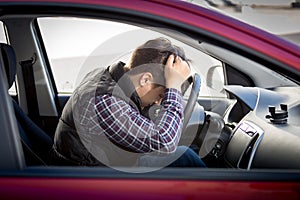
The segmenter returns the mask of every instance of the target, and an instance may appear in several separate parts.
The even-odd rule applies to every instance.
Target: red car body
[[[272,199],[276,200],[283,199],[299,199],[300,184],[291,182],[261,182],[255,181],[251,182],[247,181],[226,181],[172,180],[140,180],[108,179],[93,179],[63,178],[59,179],[43,178],[20,178],[11,177],[7,178],[1,178],[1,199],[91,199],[146,199],[197,199],[222,199],[226,200],[235,199]]]
[[[300,199],[300,184],[299,179],[291,180],[284,180],[284,173],[282,179],[272,179],[270,174],[267,178],[260,179],[250,178],[233,178],[230,180],[202,176],[204,177],[197,179],[184,178],[182,173],[180,179],[153,177],[131,177],[117,178],[93,176],[83,177],[69,176],[67,171],[65,176],[60,177],[60,174],[45,175],[43,173],[47,173],[47,168],[43,172],[25,171],[21,168],[19,172],[15,174],[9,170],[2,170],[0,180],[0,198],[3,199],[165,199],[270,199],[274,200],[279,199]],[[49,6],[53,9],[57,6],[73,7],[75,9],[92,9],[98,6],[117,9],[124,13],[134,12],[138,16],[150,16],[153,18],[161,18],[167,21],[172,21],[174,26],[178,23],[182,27],[184,24],[188,30],[199,29],[209,32],[217,37],[228,39],[237,45],[247,46],[249,51],[257,51],[280,62],[283,67],[277,70],[285,70],[299,76],[300,72],[300,47],[287,42],[277,37],[226,16],[211,11],[188,3],[177,1],[151,0],[116,0],[112,1],[108,0],[29,0],[24,1],[20,0],[8,1],[0,0],[0,7],[5,6],[14,6],[18,5],[23,6],[25,10],[20,11],[26,13],[26,5]]]

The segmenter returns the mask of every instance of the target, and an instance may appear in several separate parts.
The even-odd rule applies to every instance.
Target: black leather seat
[[[50,160],[50,152],[52,148],[53,142],[50,136],[46,133],[33,122],[20,107],[16,101],[12,98],[12,102],[14,109],[15,114],[18,124],[19,131],[20,133],[20,137],[22,144],[26,162],[27,165],[47,165]],[[0,42],[0,47],[3,60],[3,64],[4,64],[8,81],[9,88],[11,87],[15,80],[17,65],[16,60],[16,56],[13,48],[9,45]]]

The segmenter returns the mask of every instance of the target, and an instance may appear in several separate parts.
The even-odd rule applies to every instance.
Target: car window
[[[6,35],[5,31],[6,33],[4,24],[1,20],[0,22],[0,42],[3,43],[7,43]]]
[[[59,94],[71,94],[75,88],[86,74],[90,71],[96,68],[106,67],[115,62],[122,61],[126,63],[133,49],[147,40],[162,36],[169,38],[173,42],[184,48],[188,57],[192,60],[191,65],[193,70],[201,75],[201,96],[209,96],[224,97],[225,95],[222,89],[224,85],[224,71],[221,62],[214,58],[174,39],[160,33],[147,29],[123,23],[103,20],[76,18],[47,17],[38,19],[38,23],[45,46],[56,85]]]

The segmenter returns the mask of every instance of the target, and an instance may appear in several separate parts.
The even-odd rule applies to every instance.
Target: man
[[[197,154],[187,147],[177,147],[181,135],[183,118],[182,95],[180,91],[182,83],[187,79],[190,73],[190,69],[183,50],[164,38],[158,38],[150,41],[136,48],[127,64],[120,62],[102,70],[94,70],[87,75],[70,98],[64,109],[55,134],[53,150],[54,164],[69,165],[80,165],[95,166],[104,165],[113,167],[118,166],[141,166],[150,167],[183,166],[198,167],[205,166]],[[161,103],[161,108],[155,118],[141,114],[148,108],[157,102]]]

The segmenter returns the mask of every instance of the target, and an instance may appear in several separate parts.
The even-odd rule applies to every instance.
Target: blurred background
[[[230,16],[252,25],[260,28],[267,31],[280,36],[292,42],[296,43],[300,46],[300,0],[185,0],[188,2],[201,5],[211,9],[216,10]]]

